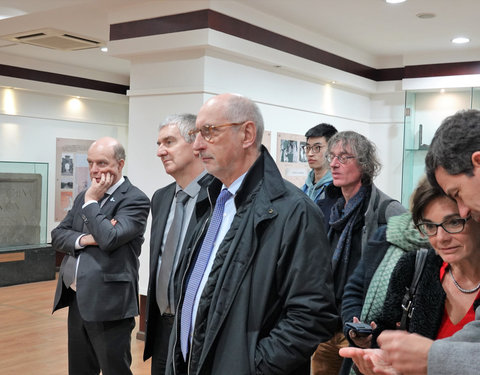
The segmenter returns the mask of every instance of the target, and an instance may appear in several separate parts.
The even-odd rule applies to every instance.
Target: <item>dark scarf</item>
[[[341,232],[341,234],[336,247],[333,253],[332,260],[332,268],[334,273],[340,261],[346,265],[349,262],[353,229],[358,221],[361,220],[363,212],[362,208],[368,194],[368,187],[362,186],[361,187],[355,196],[351,198],[345,206],[345,200],[342,195],[333,206],[331,212],[329,223],[330,227],[328,235],[330,240],[333,238],[334,231]],[[343,275],[342,278],[346,282],[347,275]]]

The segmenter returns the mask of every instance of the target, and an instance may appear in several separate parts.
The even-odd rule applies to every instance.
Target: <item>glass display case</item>
[[[436,130],[444,119],[462,109],[480,108],[480,88],[458,88],[454,89],[406,91],[405,108],[404,131],[404,147],[402,181],[402,204],[408,208],[411,194],[416,187],[419,180],[425,173],[425,157],[430,143]]]
[[[31,246],[43,245],[47,243],[47,211],[48,173],[48,163],[0,161],[0,249],[24,248]]]

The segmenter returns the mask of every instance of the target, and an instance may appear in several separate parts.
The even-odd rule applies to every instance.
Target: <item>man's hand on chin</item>
[[[93,200],[97,201],[101,199],[107,191],[113,184],[115,178],[109,173],[102,173],[99,181],[97,181],[97,178],[92,178],[90,187],[88,189],[85,194],[85,202]]]

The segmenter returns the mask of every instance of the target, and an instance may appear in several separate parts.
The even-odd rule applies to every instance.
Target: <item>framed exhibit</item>
[[[72,207],[74,199],[78,193],[86,189],[90,183],[89,172],[87,158],[87,152],[90,145],[95,141],[91,140],[87,140],[56,138],[55,199],[55,221],[61,221],[65,216],[68,211]]]

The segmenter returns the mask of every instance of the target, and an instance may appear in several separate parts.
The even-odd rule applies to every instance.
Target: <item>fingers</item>
[[[344,347],[339,350],[339,355],[346,358],[352,358],[358,356],[363,356],[364,350],[359,348],[349,347]]]

